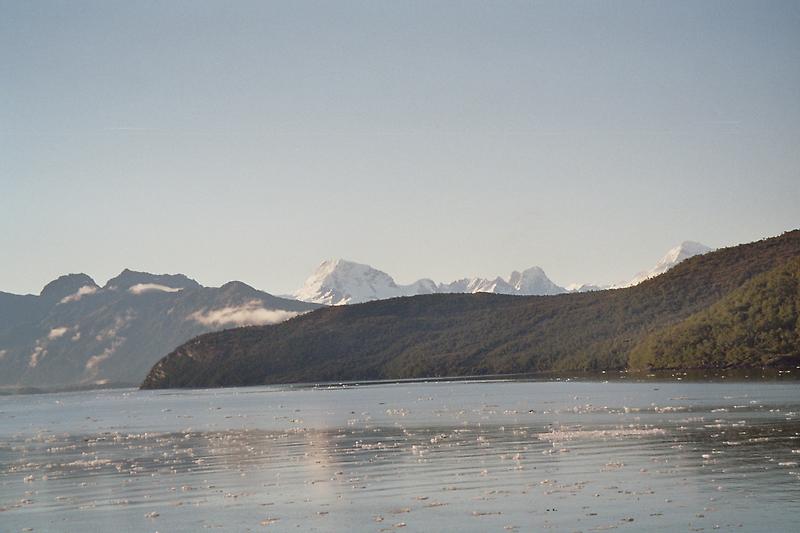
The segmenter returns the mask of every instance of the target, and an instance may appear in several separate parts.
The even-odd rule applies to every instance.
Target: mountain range
[[[574,285],[567,288],[559,286],[550,280],[541,267],[535,266],[522,271],[513,271],[508,278],[498,277],[491,279],[477,277],[461,279],[447,283],[438,283],[426,278],[407,285],[398,284],[389,274],[368,265],[340,259],[323,261],[302,286],[290,296],[299,300],[328,305],[352,304],[403,296],[444,293],[489,293],[513,295],[552,295],[570,292],[580,292],[633,286],[668,270],[687,258],[709,252],[712,248],[696,242],[686,241],[671,249],[652,269],[641,272],[629,281],[613,285],[600,286],[590,284]]]
[[[249,327],[202,335],[183,344],[156,364],[141,386],[147,388],[233,386],[299,382],[327,382],[527,373],[557,370],[587,370],[725,368],[732,366],[798,365],[800,355],[800,229],[772,238],[710,252],[687,259],[665,272],[628,288],[544,296],[512,296],[497,294],[432,294],[324,308],[277,325]]]
[[[0,387],[58,388],[104,384],[131,384],[140,382],[150,368],[161,356],[187,340],[204,333],[242,326],[274,324],[325,305],[353,304],[402,296],[451,293],[490,293],[512,295],[552,295],[570,292],[552,282],[540,267],[512,273],[507,279],[466,278],[447,283],[437,283],[429,279],[423,279],[409,285],[399,285],[386,273],[369,266],[341,260],[324,261],[292,298],[276,297],[239,282],[230,282],[218,288],[204,287],[183,274],[161,275],[125,270],[101,287],[86,274],[68,274],[47,284],[38,295],[18,295],[0,292]],[[643,280],[665,271],[686,258],[710,250],[696,243],[684,243],[669,252],[655,268],[637,276]],[[577,291],[596,290],[602,288],[583,286]]]
[[[68,274],[48,283],[38,295],[18,295],[0,292],[0,386],[63,387],[112,383],[134,384],[142,380],[151,366],[165,353],[189,339],[203,333],[231,327],[276,323],[320,307],[316,304],[278,298],[237,281],[227,283],[219,288],[205,287],[184,275],[156,275],[126,269],[101,287],[86,274]]]

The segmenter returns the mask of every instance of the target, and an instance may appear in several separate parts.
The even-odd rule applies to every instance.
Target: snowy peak
[[[509,279],[509,283],[517,293],[532,295],[549,295],[563,293],[565,290],[551,281],[540,267],[536,266],[520,272],[513,272]]]
[[[550,295],[564,293],[566,290],[552,282],[540,267],[535,266],[521,272],[517,271],[512,272],[508,280],[498,277],[494,279],[474,278],[463,279],[447,284],[440,284],[440,292],[460,292],[473,293],[482,292],[517,295]]]
[[[294,297],[302,301],[332,305],[350,304],[395,297],[437,293],[470,293],[485,292],[501,294],[532,295],[558,294],[566,291],[549,280],[541,268],[534,267],[521,272],[513,272],[508,281],[498,276],[494,279],[476,278],[466,278],[447,283],[437,283],[430,279],[424,278],[408,285],[400,285],[389,275],[368,265],[339,259],[323,261],[307,280],[302,288],[293,293]]]
[[[662,259],[657,266],[666,265],[673,266],[684,260],[696,255],[700,255],[712,251],[713,249],[701,243],[692,241],[684,241],[684,242],[668,251],[666,255]]]
[[[447,293],[477,293],[482,292],[502,294],[516,294],[515,289],[506,281],[500,277],[498,277],[492,280],[483,278],[465,278],[454,281],[450,283],[442,283],[438,285],[438,292]]]
[[[627,287],[636,285],[646,280],[661,274],[669,270],[681,262],[696,255],[704,254],[713,250],[712,248],[700,243],[692,241],[684,241],[683,243],[669,250],[655,266],[649,270],[638,273],[635,277],[619,287]]]
[[[406,295],[411,295],[430,294],[438,292],[438,287],[435,281],[428,278],[424,278],[404,287]]]
[[[599,285],[584,283],[585,284],[576,283],[570,284],[566,286],[567,292],[576,292],[580,293],[585,292],[592,292],[596,291],[609,289],[618,287],[611,285]]]
[[[368,265],[358,263],[341,259],[335,259],[322,262],[307,280],[302,288],[292,294],[297,300],[331,305],[337,305],[362,302],[399,296],[404,295],[393,279],[387,274]]]

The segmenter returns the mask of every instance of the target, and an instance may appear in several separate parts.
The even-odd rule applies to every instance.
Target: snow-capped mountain
[[[370,266],[341,259],[323,261],[306,281],[303,287],[292,294],[298,300],[329,305],[340,305],[403,296],[407,296],[437,292],[435,281],[423,279],[409,285],[398,285],[391,276]]]
[[[440,283],[436,292],[445,293],[472,293],[483,292],[518,295],[550,295],[568,292],[564,288],[557,285],[550,280],[539,266],[528,269],[522,272],[513,271],[507,280],[499,277],[492,280],[481,278],[465,278],[449,283]]]
[[[567,291],[572,293],[575,292],[581,293],[584,292],[589,292],[609,289],[618,287],[614,285],[599,285],[587,283],[582,284],[580,283],[573,283],[566,286]]]
[[[492,280],[481,278],[466,278],[447,283],[437,283],[432,280],[425,278],[408,285],[397,284],[391,276],[370,266],[340,259],[336,259],[323,262],[307,280],[302,288],[293,293],[294,297],[302,301],[332,305],[350,304],[395,297],[437,293],[468,293],[487,292],[503,294],[530,295],[546,295],[567,292],[552,282],[540,267],[534,267],[521,272],[513,272],[508,280],[499,277]]]
[[[600,290],[624,288],[634,286],[646,280],[664,273],[683,261],[691,257],[713,251],[714,249],[698,242],[690,241],[685,241],[667,252],[655,266],[648,270],[640,272],[630,279],[623,282],[607,285],[599,285],[588,283],[574,283],[567,286],[567,292],[587,292]]]
[[[600,285],[588,283],[572,284],[565,288],[553,283],[541,268],[536,266],[520,272],[515,271],[506,279],[499,277],[493,279],[479,278],[464,278],[446,283],[437,283],[430,279],[425,278],[408,285],[400,285],[388,274],[371,266],[341,259],[323,261],[301,288],[290,295],[301,301],[332,305],[352,304],[395,297],[437,293],[474,293],[483,292],[514,295],[551,295],[569,292],[585,292],[632,286],[665,272],[687,258],[713,250],[709,247],[693,241],[686,241],[671,249],[652,269],[641,272],[628,281],[611,285]]]
[[[676,265],[685,260],[696,255],[704,254],[713,250],[712,248],[700,243],[692,241],[685,241],[677,246],[669,250],[655,266],[649,270],[640,272],[630,280],[624,283],[615,286],[614,288],[621,288],[633,286],[667,271]]]
[[[509,278],[509,283],[514,289],[514,294],[547,295],[557,294],[565,292],[564,288],[557,285],[551,281],[540,267],[535,266],[521,272],[514,271]]]

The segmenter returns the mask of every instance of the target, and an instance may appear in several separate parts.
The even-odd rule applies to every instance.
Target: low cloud
[[[48,335],[48,339],[51,340],[56,339],[62,336],[68,331],[68,327],[59,327],[51,329]]]
[[[100,354],[92,356],[88,359],[85,365],[85,370],[91,372],[95,372],[100,363],[109,358],[113,352],[109,347]]]
[[[114,317],[114,323],[100,331],[99,333],[95,335],[95,340],[101,342],[116,337],[120,331],[128,325],[136,317],[136,313],[132,309],[128,309],[125,314]]]
[[[34,368],[37,366],[40,359],[41,358],[47,355],[47,350],[43,346],[39,345],[38,340],[34,350],[31,354],[29,361],[29,367]]]
[[[264,308],[257,299],[240,306],[233,306],[210,310],[202,310],[191,314],[188,318],[209,327],[260,325],[274,324],[282,322],[301,314],[297,312]]]
[[[61,299],[59,303],[64,304],[77,301],[81,299],[82,297],[96,293],[99,289],[96,287],[87,285],[79,288],[78,291]]]
[[[129,287],[128,291],[132,293],[137,295],[142,294],[148,292],[166,292],[170,293],[177,292],[182,290],[182,288],[176,288],[154,283],[141,283]]]
[[[1,350],[0,351],[0,360],[2,360],[7,354],[8,353],[7,350],[3,349]]]
[[[98,370],[98,366],[104,361],[111,357],[114,353],[125,340],[125,338],[118,338],[112,342],[112,344],[106,348],[99,354],[91,356],[87,361],[85,365],[85,370],[92,374],[96,374]]]

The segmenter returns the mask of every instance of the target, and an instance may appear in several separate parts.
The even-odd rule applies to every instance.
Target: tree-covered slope
[[[724,249],[689,259],[664,274],[630,288],[589,293],[526,297],[483,294],[441,294],[392,299],[351,306],[322,309],[278,325],[236,329],[200,336],[181,346],[154,366],[142,386],[150,388],[247,385],[264,383],[378,379],[510,373],[574,369],[613,369],[627,367],[631,349],[647,336],[707,308],[754,277],[800,256],[800,230],[769,239]]]
[[[754,278],[710,307],[693,315],[682,321],[645,337],[631,352],[630,366],[639,368],[724,367],[794,361],[800,360],[800,259],[795,259]]]

